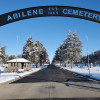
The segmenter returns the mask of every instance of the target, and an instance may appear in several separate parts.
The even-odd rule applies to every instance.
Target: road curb
[[[89,80],[100,83],[100,80],[93,78],[89,76],[87,76],[74,72],[73,72],[69,70],[58,67],[61,69],[66,70],[76,75],[79,75]]]
[[[21,76],[20,76],[17,78],[9,80],[5,82],[0,83],[0,85],[1,85],[13,82],[20,79],[30,75],[39,71],[43,69],[40,69],[34,72],[32,72],[28,74]]]

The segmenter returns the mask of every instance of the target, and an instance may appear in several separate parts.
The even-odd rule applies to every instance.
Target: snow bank
[[[83,66],[83,68],[78,67],[74,67],[72,70],[70,67],[58,66],[57,64],[57,68],[58,67],[69,70],[70,71],[77,73],[82,75],[87,76],[89,75],[89,69],[85,66]],[[97,67],[90,68],[90,77],[95,79],[100,80],[100,66],[95,66]]]
[[[0,83],[6,82],[12,80],[26,75],[31,73],[36,72],[42,69],[48,67],[46,65],[38,68],[32,68],[32,70],[30,71],[26,71],[22,73],[14,73],[16,72],[12,73],[1,73],[0,76]],[[0,68],[1,70],[1,66]]]
[[[4,65],[0,65],[0,70],[3,71],[4,71],[5,68],[8,67],[8,64],[2,64]]]
[[[4,67],[1,67],[0,65],[0,70],[3,71],[4,71]]]

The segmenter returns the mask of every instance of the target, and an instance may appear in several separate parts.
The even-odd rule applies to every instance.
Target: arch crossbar
[[[54,16],[69,17],[79,18],[87,20],[92,21],[99,23],[100,23],[100,12],[96,11],[83,8],[76,7],[66,6],[41,6],[37,7],[34,7],[22,9],[10,12],[0,15],[0,26],[1,26],[17,21],[25,19],[39,17]]]

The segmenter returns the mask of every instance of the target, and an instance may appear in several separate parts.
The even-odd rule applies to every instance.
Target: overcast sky
[[[69,30],[70,30],[73,32],[75,30],[79,33],[78,35],[82,41],[83,43],[83,50],[82,54],[85,55],[87,55],[87,45],[86,36],[88,36],[89,40],[89,53],[93,52],[97,50],[100,50],[100,24],[95,22],[93,22],[86,20],[76,18],[66,17],[38,17],[40,18],[35,18],[27,19],[19,21],[9,24],[0,27],[0,42],[2,46],[6,46],[6,54],[11,55],[15,55],[16,53],[16,47],[17,35],[19,36],[18,47],[19,47],[18,51],[18,55],[22,53],[24,44],[29,36],[32,35],[34,42],[37,40],[39,40],[44,46],[46,48],[49,55],[51,61],[54,56],[55,51],[56,51],[60,44],[62,44],[65,39],[67,35]],[[0,0],[0,15],[9,12],[25,8],[40,6],[55,5],[68,6],[72,6],[90,9],[93,10],[100,11],[100,0]]]

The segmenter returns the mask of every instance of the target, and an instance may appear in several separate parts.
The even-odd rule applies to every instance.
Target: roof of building
[[[31,62],[23,58],[18,58],[16,59],[15,59],[7,61],[7,63],[14,62],[19,62],[24,63],[29,62]]]

